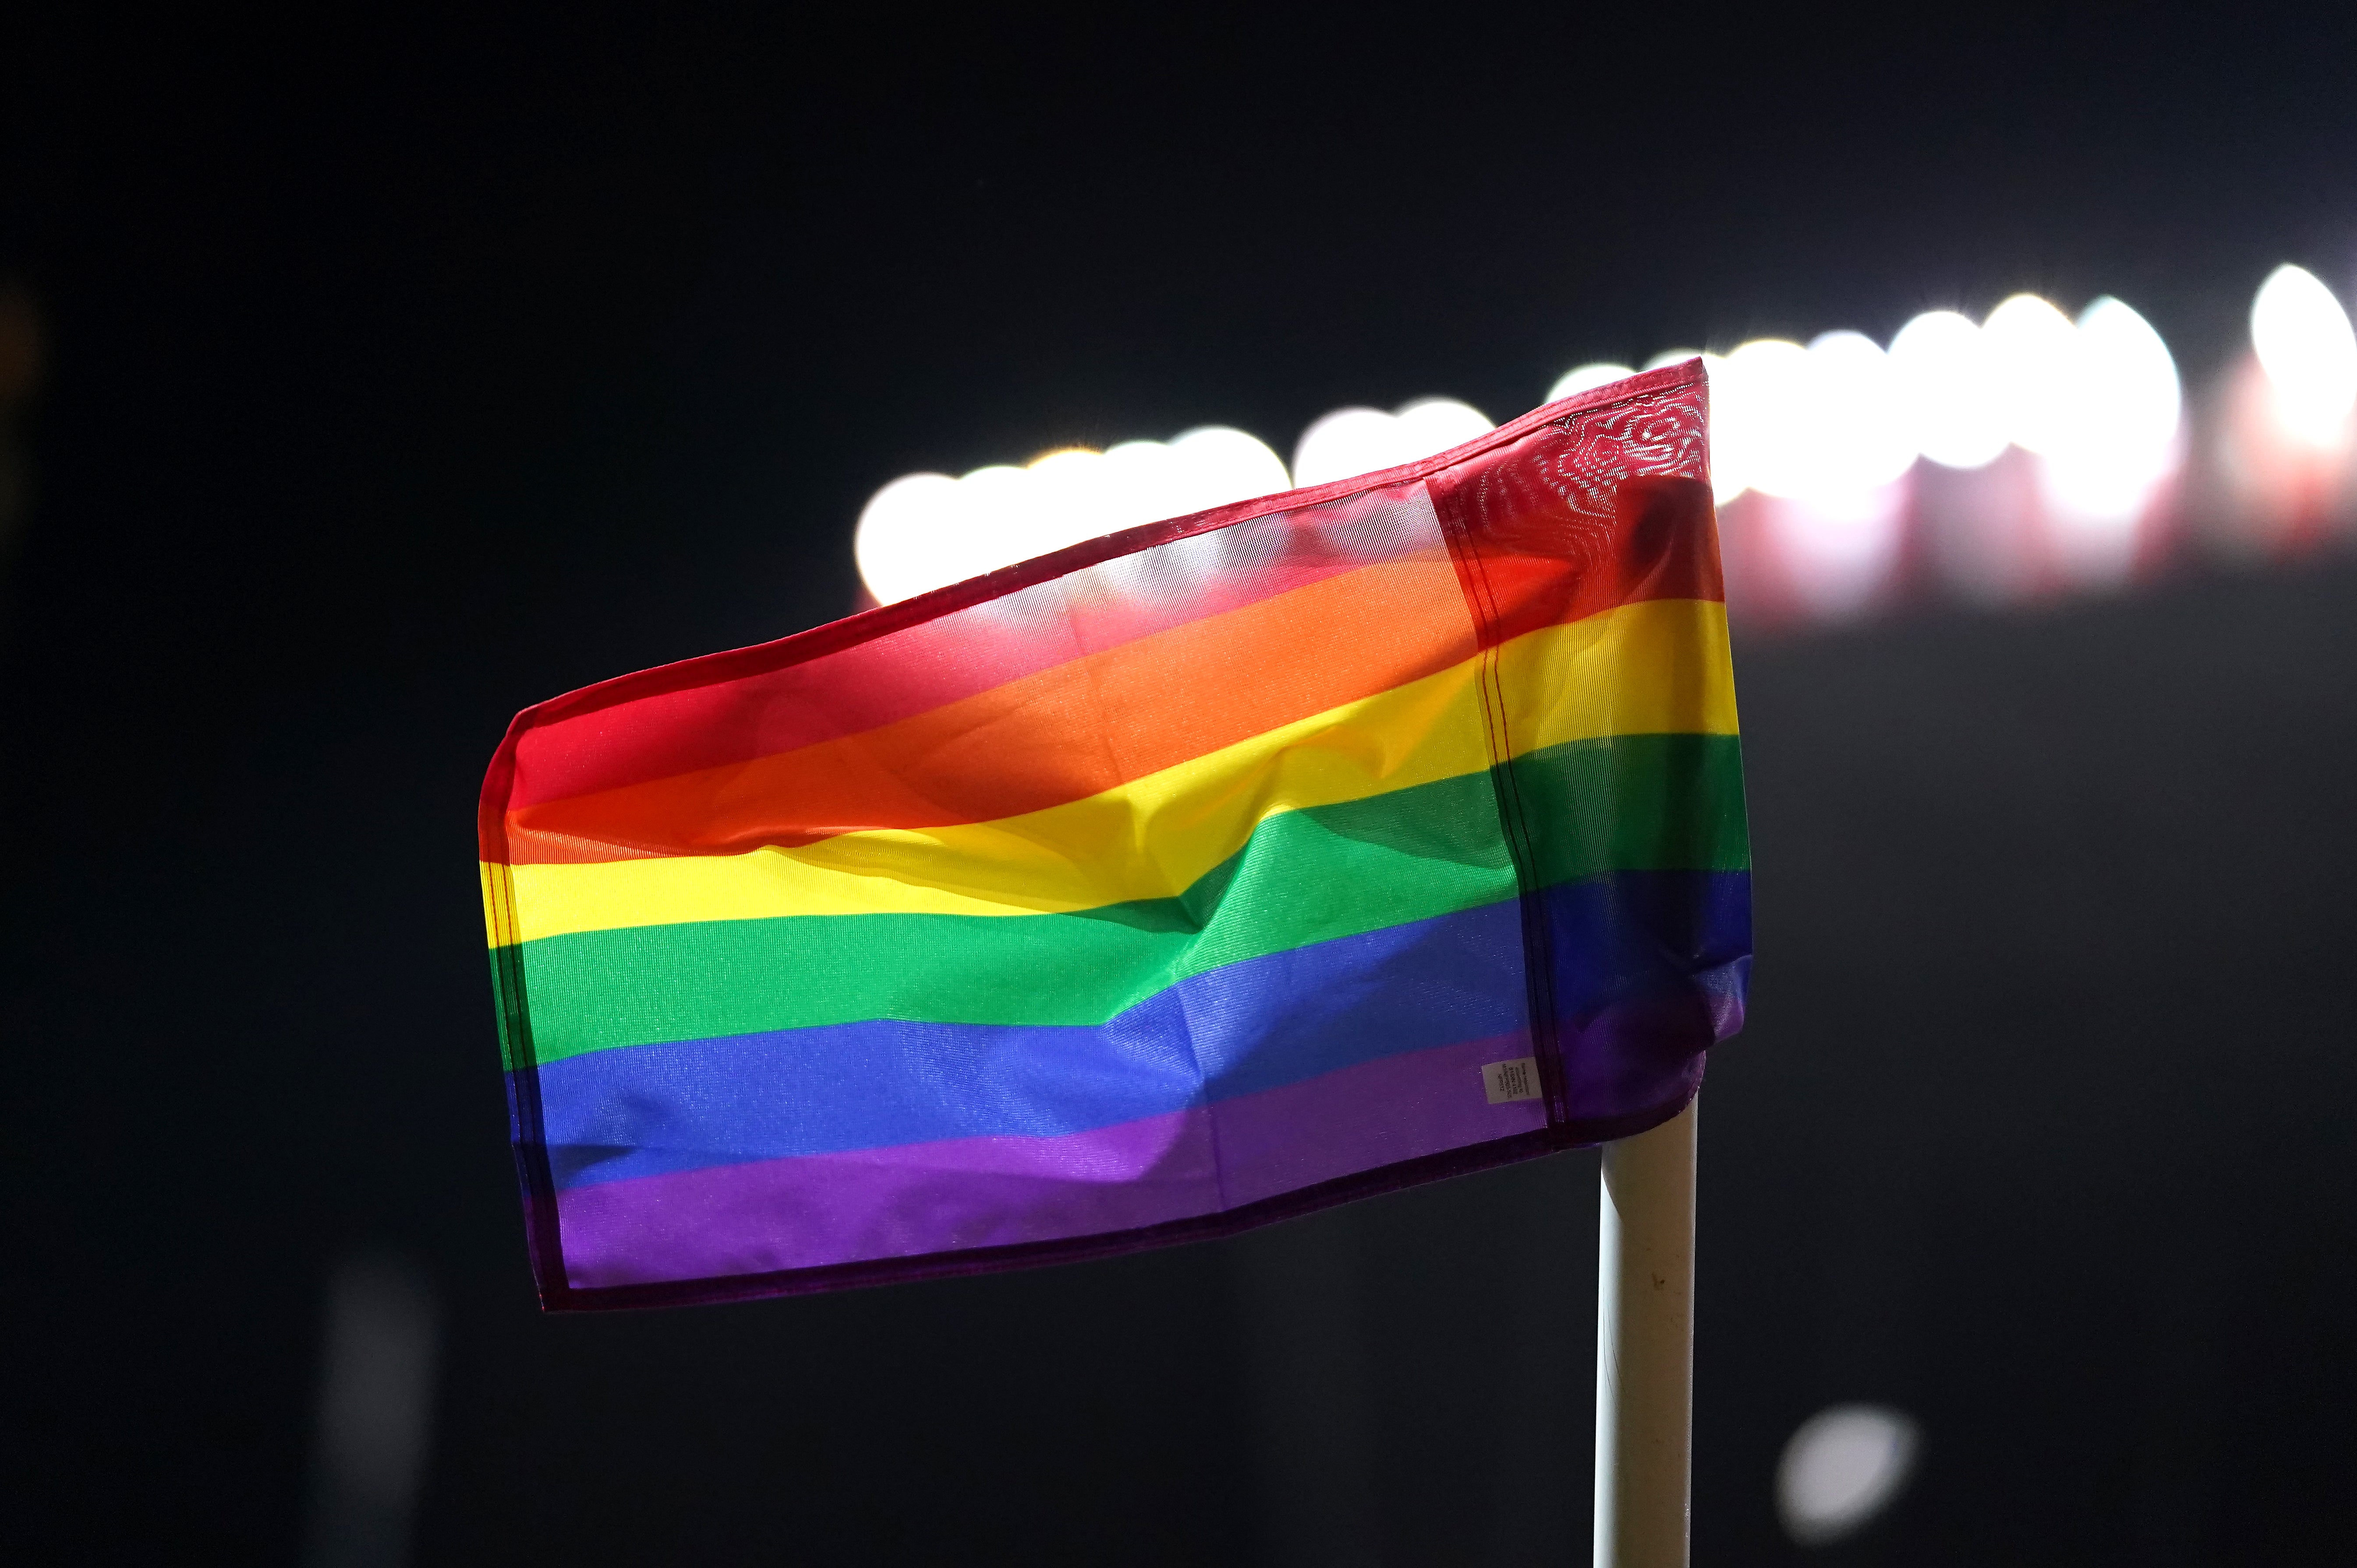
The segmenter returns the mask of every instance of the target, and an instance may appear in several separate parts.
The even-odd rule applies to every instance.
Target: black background
[[[354,1245],[406,1247],[443,1291],[447,1344],[420,1561],[1560,1561],[1585,1552],[1592,1155],[1448,1185],[1228,1244],[1066,1270],[782,1304],[559,1322],[534,1314],[513,1203],[469,843],[479,771],[515,708],[622,670],[788,633],[850,605],[849,524],[883,480],[1221,421],[1288,445],[1324,409],[1446,392],[1508,418],[1576,361],[1850,325],[1883,337],[1923,306],[2118,293],[2151,317],[2197,384],[2234,351],[2251,289],[2281,259],[2352,280],[2357,27],[2345,13],[1940,9],[1885,16],[1559,7],[1509,11],[445,15],[385,25],[91,13],[26,16],[6,51],[0,260],[41,302],[48,368],[24,428],[35,489],[0,591],[11,1392],[5,1539],[27,1561],[289,1560],[300,1541],[323,1281]],[[1780,1561],[1767,1477],[1783,1435],[1829,1399],[1890,1399],[1925,1422],[1924,1478],[1879,1532],[1828,1555],[1919,1562],[2320,1561],[2348,1539],[2353,1199],[2347,1157],[2352,575],[2314,564],[2061,611],[1914,620],[1740,650],[1760,882],[1755,1027],[1724,1053],[1706,1097],[1697,1560]]]

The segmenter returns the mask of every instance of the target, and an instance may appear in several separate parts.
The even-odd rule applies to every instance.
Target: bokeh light
[[[1443,452],[1474,439],[1494,428],[1494,423],[1474,407],[1458,400],[1442,397],[1426,397],[1403,405],[1396,413],[1401,449],[1410,454],[1396,460],[1405,462]]]
[[[2005,451],[2008,437],[1996,368],[1978,324],[1955,312],[1940,309],[1910,319],[1894,338],[1889,350],[1894,399],[1912,442],[1927,458],[1948,467],[1969,470],[1986,466]]]
[[[1311,486],[1392,465],[1394,417],[1383,411],[1360,405],[1331,411],[1308,425],[1297,444],[1291,467],[1297,485]]]
[[[2171,478],[2180,459],[2181,388],[2173,360],[2160,337],[2139,314],[2118,299],[2099,297],[2082,315],[2076,327],[2074,418],[2046,452],[2040,474],[2057,568],[2074,580],[2094,584],[2116,581],[2132,566],[2141,523],[2158,489]]]
[[[2278,267],[2265,280],[2253,303],[2250,323],[2252,343],[2274,392],[2278,418],[2293,434],[2319,446],[2338,446],[2347,439],[2351,413],[2357,405],[2357,335],[2343,306],[2324,284],[2306,270],[2289,263]]]
[[[1426,398],[1404,405],[1394,413],[1357,406],[1333,411],[1316,421],[1305,431],[1297,446],[1293,465],[1294,483],[1305,488],[1378,471],[1428,456],[1473,438],[1493,427],[1490,419],[1469,405],[1453,399]]]
[[[943,556],[954,553],[959,539],[955,517],[961,497],[956,479],[938,473],[920,473],[901,477],[877,490],[862,511],[854,536],[855,564],[868,592],[878,603],[891,603],[957,579],[958,573]]]
[[[1801,1545],[1821,1546],[1855,1533],[1895,1501],[1910,1480],[1921,1444],[1917,1423],[1900,1412],[1878,1406],[1854,1404],[1830,1407],[1805,1421],[1787,1443],[1777,1473],[1777,1509],[1789,1535]]]
[[[1722,501],[1750,489],[1773,497],[1800,499],[1840,512],[1855,512],[1857,499],[1904,475],[1917,455],[1909,428],[1894,399],[1888,355],[1861,333],[1839,331],[1822,335],[1806,347],[1782,339],[1757,339],[1740,346],[1723,360],[1706,360],[1712,376],[1714,477]]]
[[[1717,496],[1723,502],[1750,488],[1777,496],[1792,496],[1805,485],[1808,459],[1803,449],[1811,440],[1810,417],[1804,407],[1810,379],[1807,350],[1799,344],[1781,339],[1756,339],[1743,344],[1711,368],[1713,477]]]
[[[954,532],[942,548],[940,582],[953,582],[982,574],[1033,553],[1029,546],[1036,534],[1034,510],[1037,485],[1028,468],[993,464],[963,475],[952,517]]]
[[[1294,485],[1284,463],[1265,443],[1240,429],[1218,424],[1190,429],[1168,443],[1174,463],[1171,490],[1143,510],[1139,521],[1160,521],[1282,491]]]
[[[1598,361],[1580,365],[1566,372],[1555,382],[1546,394],[1544,402],[1553,403],[1638,373],[1634,369],[1621,364]]]
[[[1243,430],[1205,425],[1168,442],[1125,441],[1103,453],[1081,447],[1053,450],[1023,467],[993,464],[955,479],[938,474],[908,475],[879,489],[863,510],[854,539],[855,560],[864,585],[878,604],[888,604],[1129,527],[1282,491],[1290,486],[1284,464],[1267,446]]]
[[[1878,600],[1897,568],[1902,538],[1903,479],[1918,455],[1891,388],[1892,371],[1885,350],[1859,333],[1838,331],[1820,335],[1804,349],[1776,340],[1744,345],[1727,359],[1748,477],[1761,499],[1756,507],[1766,542],[1781,563],[1799,607],[1816,618],[1840,618],[1856,615]]]
[[[1981,322],[1947,308],[1918,314],[1888,344],[1846,328],[1799,341],[1760,338],[1722,355],[1675,346],[1646,360],[1646,371],[1700,359],[1711,386],[1713,492],[1727,506],[1731,601],[1747,614],[1829,621],[1888,604],[1922,580],[1997,603],[2123,580],[2163,540],[2190,450],[2184,389],[2169,349],[2147,318],[2115,296],[2097,297],[2074,320],[2048,300],[2026,292],[2005,299]],[[1202,427],[1173,439],[1050,451],[1022,468],[996,465],[964,476],[912,475],[879,489],[861,519],[856,554],[871,595],[884,603],[1116,531],[1287,489],[1351,479],[1423,459],[1476,438],[1494,426],[1480,410],[1459,400],[1432,396],[1389,410],[1360,405],[1333,410],[1307,425],[1287,465],[1257,438],[1227,427]],[[2253,330],[2274,396],[2318,440],[2345,440],[2357,404],[2357,336],[2338,302],[2310,274],[2287,266],[2271,277],[2253,312]],[[1617,360],[1581,362],[1546,389],[1549,403],[1639,373]]]
[[[2051,453],[2069,440],[2084,402],[2080,381],[2081,345],[2073,322],[2056,306],[2037,295],[2020,293],[2000,303],[1983,325],[1983,337],[2010,443],[2036,454]]]
[[[1861,333],[1843,330],[1824,333],[1809,343],[1805,397],[1811,426],[1803,454],[1797,496],[1825,506],[1843,507],[1900,478],[1913,465],[1919,450],[1895,396],[1893,370],[1885,350]]]

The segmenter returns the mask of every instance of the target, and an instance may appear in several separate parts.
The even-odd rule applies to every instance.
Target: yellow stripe
[[[1476,659],[1374,696],[1326,711],[1082,800],[994,822],[922,830],[877,830],[732,856],[698,856],[510,867],[512,918],[494,924],[491,939],[529,940],[576,931],[705,920],[877,913],[1015,915],[1072,910],[1178,894],[1241,847],[1262,819],[1290,810],[1340,803],[1489,768]],[[1737,732],[1724,606],[1701,600],[1643,601],[1517,639],[1499,650],[1498,680],[1516,754],[1568,741],[1630,734]]]
[[[511,868],[502,865],[479,862],[487,930],[490,945],[495,948],[518,940]]]

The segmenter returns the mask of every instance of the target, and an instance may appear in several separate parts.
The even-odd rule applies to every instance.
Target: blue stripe
[[[1751,953],[1751,886],[1749,873],[1623,873],[1547,890],[1544,897],[1557,1018],[1574,1031],[1603,1013],[1652,1004],[1742,1007]]]
[[[1257,1092],[1387,1056],[1523,1030],[1527,1001],[1520,907],[1511,900],[1241,961],[1189,977],[1099,1026],[952,1025],[880,1020],[608,1049],[566,1058],[538,1069],[544,1134],[559,1187],[750,1161],[984,1135],[1058,1136]],[[1620,873],[1546,892],[1557,1010],[1568,1026],[1620,1003],[1695,996],[1749,947],[1748,873]],[[1684,1047],[1690,1053],[1711,1044],[1707,1023]]]

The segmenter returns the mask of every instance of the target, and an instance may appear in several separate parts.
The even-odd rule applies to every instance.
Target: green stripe
[[[1677,870],[1748,871],[1751,864],[1738,736],[1677,734],[1632,736],[1566,744],[1515,758],[1511,764],[1531,836],[1539,886],[1551,886],[1611,871]]]
[[[606,1047],[883,1018],[943,1023],[1098,1025],[1182,978],[1244,959],[1512,898],[1519,887],[1500,829],[1493,782],[1485,771],[1343,804],[1287,812],[1265,820],[1243,848],[1177,897],[1038,916],[858,915],[673,924],[561,935],[524,944],[533,1054],[541,1063]],[[1547,886],[1613,870],[1742,869],[1749,863],[1735,737],[1673,735],[1617,737],[1552,747],[1512,763],[1534,832],[1535,861]]]
[[[520,948],[512,945],[490,950],[500,1044],[503,1069],[512,1072],[524,1065],[522,1044],[527,1036],[522,981],[522,956]]]

